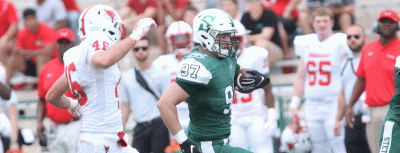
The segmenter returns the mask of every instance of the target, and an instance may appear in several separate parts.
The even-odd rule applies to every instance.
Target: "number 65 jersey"
[[[300,56],[303,60],[305,68],[307,72],[304,94],[304,98],[309,99],[323,99],[327,97],[331,97],[336,96],[339,94],[341,87],[341,79],[340,77],[342,60],[345,55],[352,56],[352,54],[347,44],[347,36],[342,33],[336,33],[322,41],[323,42],[319,41],[317,34],[312,34],[300,36],[295,37],[294,43],[296,55]]]
[[[80,132],[105,133],[117,133],[123,131],[122,127],[121,112],[119,108],[119,101],[117,93],[117,85],[120,79],[120,72],[116,64],[106,69],[95,68],[91,63],[92,56],[97,52],[101,52],[107,50],[111,41],[110,39],[101,35],[94,37],[89,37],[79,45],[68,50],[64,55],[64,72],[67,77],[70,88],[73,96],[78,99],[81,114],[82,114]]]

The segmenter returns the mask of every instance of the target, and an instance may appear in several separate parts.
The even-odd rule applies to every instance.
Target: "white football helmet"
[[[206,49],[217,54],[220,57],[234,57],[235,53],[234,45],[237,45],[238,41],[232,39],[231,34],[238,32],[235,27],[234,22],[231,16],[226,12],[219,9],[206,9],[197,14],[193,21],[193,39],[194,43],[197,43]],[[222,34],[226,34],[230,37],[230,41],[222,41],[216,36]],[[228,45],[228,49],[220,48],[221,44]]]
[[[171,23],[166,32],[166,39],[167,37],[169,47],[172,52],[177,55],[184,56],[188,54],[190,52],[194,45],[193,46],[192,35],[193,35],[192,28],[190,25],[183,21],[176,21],[172,23]]]
[[[280,151],[281,151],[289,153],[306,153],[311,152],[312,146],[311,142],[310,133],[308,132],[308,128],[306,120],[303,118],[293,121],[290,125],[286,126],[282,133],[281,138],[281,146]]]
[[[85,10],[84,11],[81,15],[79,19],[79,33],[78,33],[81,40],[84,40],[88,35],[95,34],[103,34],[107,36],[107,37],[111,39],[113,44],[123,39],[126,35],[126,29],[120,17],[116,11],[111,7],[106,5],[99,4],[90,7]]]
[[[237,48],[237,52],[238,56],[245,48],[247,43],[247,31],[242,23],[236,20],[234,20],[234,23],[236,27],[237,33],[233,36],[231,37],[233,37],[239,41],[239,45],[233,47]]]

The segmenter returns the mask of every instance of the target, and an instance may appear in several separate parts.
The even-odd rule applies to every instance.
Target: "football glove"
[[[266,85],[270,82],[270,80],[266,75],[262,74],[255,70],[251,69],[247,69],[246,71],[247,73],[251,73],[253,75],[249,75],[243,76],[244,83],[243,81],[241,84],[242,87],[243,85],[243,88],[249,90],[253,90],[264,87]]]
[[[394,71],[396,72],[394,73],[400,76],[400,71],[395,69]]]
[[[144,18],[142,19],[138,22],[138,26],[135,28],[130,36],[132,38],[136,40],[137,41],[141,39],[141,38],[147,34],[150,29],[151,26],[153,25],[157,26],[155,22],[152,18]]]
[[[68,109],[71,114],[75,117],[79,117],[80,119],[81,115],[81,114],[79,110],[80,108],[80,104],[79,106],[78,100],[73,99],[68,97],[68,98],[70,101],[70,105]]]
[[[180,146],[182,153],[201,153],[201,151],[188,139],[181,144],[180,145]]]

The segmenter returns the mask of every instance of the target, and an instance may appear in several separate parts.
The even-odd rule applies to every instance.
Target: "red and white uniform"
[[[91,63],[92,56],[97,52],[104,51],[109,48],[112,43],[110,39],[103,35],[90,35],[80,45],[72,48],[64,54],[65,73],[67,77],[73,96],[79,99],[80,109],[81,115],[82,113],[80,132],[101,133],[105,133],[116,134],[123,131],[121,116],[121,112],[119,108],[119,101],[117,93],[117,85],[120,79],[120,72],[116,64],[106,69],[95,68]]]
[[[232,111],[232,129],[231,127],[232,132],[230,138],[230,145],[236,147],[241,147],[247,149],[250,145],[253,152],[273,152],[273,147],[272,138],[264,136],[264,129],[265,117],[263,96],[264,94],[263,89],[259,89],[247,94],[235,91],[235,98],[232,103],[231,107]],[[269,68],[267,59],[268,57],[268,52],[266,49],[255,46],[253,46],[243,50],[238,57],[237,63],[243,68],[252,69],[256,70],[261,73],[265,74],[269,73]]]
[[[343,57],[347,55],[352,56],[350,49],[348,48],[346,35],[342,33],[336,33],[322,41],[319,41],[317,34],[298,36],[295,38],[294,43],[296,55],[300,56],[304,62],[305,68],[308,72],[304,84],[304,97],[306,100],[304,109],[305,117],[308,122],[309,129],[313,146],[313,152],[326,152],[330,148],[335,152],[345,152],[344,139],[344,135],[337,137],[334,136],[333,129],[337,108],[337,103],[338,97],[341,87],[341,79],[340,75],[341,71],[341,65]]]
[[[177,69],[178,70],[180,69],[179,64],[179,59],[177,59],[176,54],[169,54],[167,55],[163,55],[157,58],[153,63],[154,66],[156,67],[164,70],[171,75],[171,82],[174,82],[176,78]],[[177,108],[178,118],[180,122],[183,129],[185,129],[188,127],[190,119],[189,118],[189,113],[188,104],[185,102],[183,102],[179,104],[178,103]]]

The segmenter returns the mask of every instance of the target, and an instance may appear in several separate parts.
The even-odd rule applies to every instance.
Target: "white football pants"
[[[344,127],[341,128],[341,136],[334,136],[333,128],[335,123],[335,119],[337,110],[337,98],[329,98],[330,100],[323,101],[307,100],[305,101],[304,112],[304,117],[306,118],[311,138],[312,146],[312,153],[329,153],[332,151],[335,153],[346,153],[344,141]]]
[[[128,144],[128,146],[124,147],[121,146],[116,142],[120,140],[120,139],[117,134],[107,134],[91,133],[87,133],[81,132],[80,135],[79,141],[77,144],[77,153],[138,153],[138,151],[137,150],[133,148]],[[128,140],[126,140],[129,144]]]
[[[233,118],[231,123],[232,125],[229,145],[230,145],[234,147],[240,147],[246,149],[250,148],[252,152],[258,153],[273,152],[273,145],[272,136],[266,136],[265,131],[264,133],[265,114],[259,114],[255,115],[251,115],[231,117]]]

